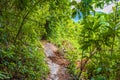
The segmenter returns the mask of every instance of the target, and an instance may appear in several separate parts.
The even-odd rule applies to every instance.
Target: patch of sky
[[[76,22],[78,22],[78,21],[83,19],[83,16],[81,12],[77,13],[75,17],[72,19]]]

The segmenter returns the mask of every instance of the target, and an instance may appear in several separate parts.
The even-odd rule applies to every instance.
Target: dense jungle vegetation
[[[44,51],[41,44],[41,40],[45,40],[50,42],[54,44],[60,48],[64,48],[66,51],[64,54],[66,58],[71,62],[67,67],[69,72],[72,76],[73,80],[120,80],[120,3],[115,0],[82,0],[79,2],[68,0],[0,0],[0,80],[45,80],[49,72],[49,69],[45,61]],[[103,8],[105,4],[110,4],[114,2],[113,12],[108,14],[101,12],[97,12],[93,9],[98,8]],[[76,62],[81,61],[82,64],[82,60],[86,60],[78,70]],[[77,14],[80,20],[76,22],[74,19]]]

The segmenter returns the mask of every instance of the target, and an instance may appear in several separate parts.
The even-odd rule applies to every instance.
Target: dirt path
[[[61,54],[58,50],[56,46],[50,43],[45,43],[43,44],[44,50],[44,52],[46,56],[46,60],[50,70],[49,77],[45,80],[72,80],[69,75],[66,69],[67,65],[68,67],[69,62],[65,59],[63,55],[61,55]]]

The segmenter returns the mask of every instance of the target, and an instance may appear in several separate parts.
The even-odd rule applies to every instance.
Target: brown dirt
[[[46,58],[49,68],[50,68],[50,72],[49,77],[45,80],[72,80],[69,73],[68,72],[66,67],[69,65],[69,61],[66,59],[64,58],[66,57],[62,56],[64,55],[59,52],[57,47],[51,43],[49,43],[45,41],[42,42],[44,49],[44,51],[46,55],[47,60]]]

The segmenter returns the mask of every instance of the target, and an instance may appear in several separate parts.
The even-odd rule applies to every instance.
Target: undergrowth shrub
[[[112,17],[116,17],[114,15],[115,13],[108,14],[100,13],[96,13],[96,15],[89,15],[84,19],[81,21],[77,23],[71,22],[73,21],[68,21],[68,24],[60,21],[60,22],[57,23],[55,27],[51,33],[51,36],[48,36],[48,39],[52,42],[54,43],[61,48],[62,48],[66,49],[66,53],[64,53],[66,57],[70,62],[68,69],[71,74],[72,78],[76,80],[82,79],[89,80],[115,80],[119,78],[119,66],[118,68],[119,62],[119,53],[120,47],[119,45],[120,35],[119,33],[120,29],[118,29],[119,25],[119,22],[114,20]],[[86,62],[85,67],[87,68],[86,71],[81,71],[81,70],[76,68],[76,61],[81,60],[84,58],[86,58],[90,60],[90,62],[88,65]],[[114,22],[111,22],[112,21]]]
[[[28,80],[32,79],[36,80],[45,78],[49,71],[49,70],[44,60],[45,59],[45,55],[44,55],[42,47],[41,48],[39,41],[37,44],[39,45],[35,45],[35,43],[30,45],[19,45],[13,46],[15,45],[9,45],[9,47],[7,48],[1,48],[0,51],[0,67],[1,65],[0,70],[0,79],[4,80],[6,79],[10,80],[11,78],[11,80],[16,79],[21,79]],[[0,42],[1,46],[3,46],[2,42],[1,44]]]
[[[46,18],[48,15],[49,14],[48,9],[48,5],[46,1],[44,2],[40,0],[39,2],[37,1],[24,1],[22,0],[23,3],[20,2],[22,1],[14,1],[16,0],[6,1],[2,0],[1,2],[0,0],[0,7],[2,7],[2,9],[0,11],[0,80],[39,80],[44,79],[49,71],[47,64],[45,62],[45,56],[42,48],[40,42],[41,37],[45,34],[45,30],[44,26],[46,22]],[[44,16],[42,15],[45,13],[46,13]],[[7,6],[3,5],[6,4]],[[45,3],[46,5],[46,6],[44,5]]]

